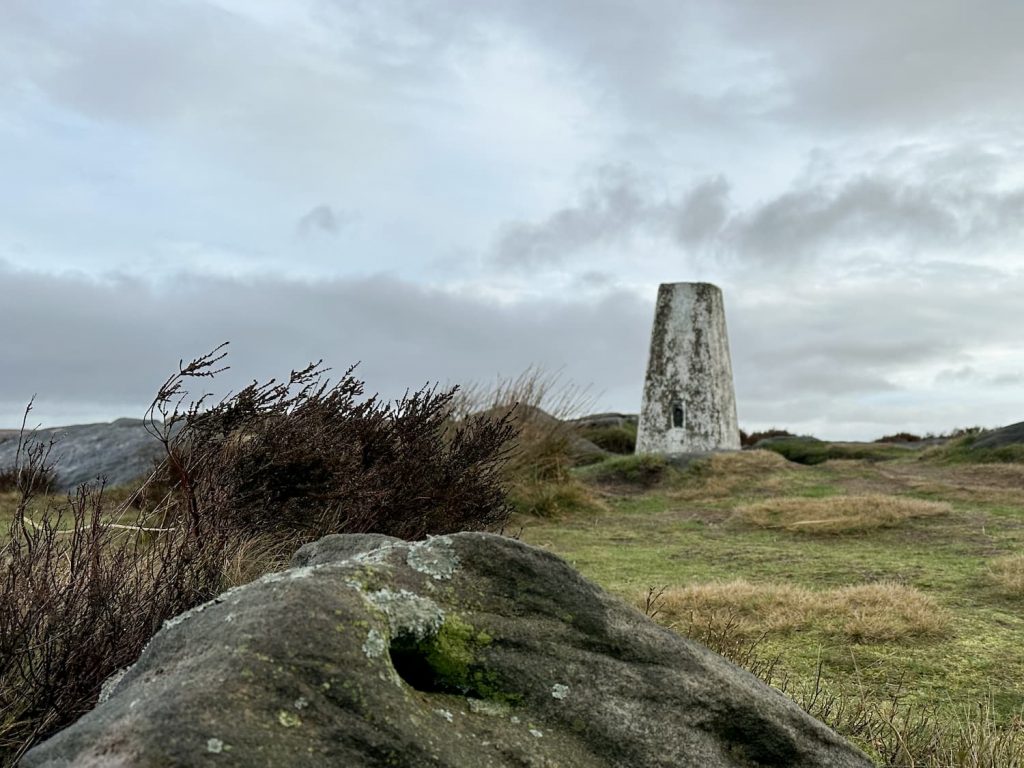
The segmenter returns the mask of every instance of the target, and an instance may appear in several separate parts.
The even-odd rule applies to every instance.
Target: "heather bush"
[[[218,523],[247,535],[276,534],[305,542],[329,533],[380,533],[408,539],[463,530],[499,530],[511,512],[500,480],[516,433],[510,412],[452,419],[456,389],[423,388],[390,404],[364,394],[363,383],[348,370],[334,383],[316,363],[291,374],[287,382],[255,383],[209,408],[201,399],[182,409],[188,380],[214,375],[224,353],[216,352],[193,361],[165,383],[146,422],[153,433],[165,444],[170,491],[166,508],[172,519],[193,525],[203,518],[216,518]]]
[[[872,442],[879,443],[915,443],[924,440],[922,436],[904,431],[887,435],[876,439]]]
[[[222,585],[221,561],[229,540],[210,520],[197,527],[160,531],[155,537],[141,530],[122,505],[111,509],[103,487],[82,487],[62,501],[36,499],[35,492],[40,486],[30,479],[48,473],[49,446],[24,441],[19,470],[21,494],[0,555],[0,764],[14,764],[30,746],[76,719],[94,704],[103,681],[136,658],[147,641],[165,620],[219,593]]]
[[[779,437],[794,437],[793,433],[787,430],[773,427],[766,430],[756,431],[749,434],[742,430],[740,432],[741,443],[742,447],[753,447],[760,441],[765,439]]]
[[[363,395],[363,384],[348,371],[332,385],[317,364],[293,373],[285,383],[254,384],[208,408],[203,397],[190,402],[185,384],[215,375],[224,356],[220,348],[183,366],[163,384],[148,413],[147,427],[165,448],[166,457],[136,489],[111,495],[105,488],[84,486],[64,499],[37,496],[52,473],[49,444],[34,442],[22,431],[19,464],[11,473],[19,494],[6,541],[0,549],[0,765],[13,765],[28,748],[67,725],[96,704],[103,681],[134,660],[164,621],[236,585],[282,565],[298,543],[332,532],[379,532],[409,539],[467,529],[499,529],[511,512],[500,480],[516,433],[509,414],[452,418],[455,390],[421,389],[390,404]]]

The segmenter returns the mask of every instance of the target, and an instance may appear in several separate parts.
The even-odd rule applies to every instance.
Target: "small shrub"
[[[94,704],[104,679],[135,660],[147,641],[165,620],[216,595],[222,588],[221,561],[230,541],[212,520],[195,527],[181,527],[150,537],[133,526],[123,507],[110,508],[102,487],[81,487],[61,503],[52,499],[30,518],[28,509],[34,509],[32,484],[25,483],[0,556],[0,764],[14,764],[29,747],[76,719]],[[47,466],[49,448],[36,444],[30,446],[21,469],[30,474]]]
[[[13,466],[0,469],[0,493],[8,493],[17,492],[26,482],[30,489],[33,493],[46,493],[56,480],[56,474],[51,467],[31,477],[26,477],[18,467]]]
[[[56,475],[53,465],[47,461],[53,446],[52,440],[45,444],[34,439],[34,432],[27,429],[28,418],[34,403],[30,401],[25,410],[21,428],[16,438],[17,446],[14,464],[0,468],[0,493],[10,493],[32,495],[45,494],[56,482]]]
[[[500,481],[516,432],[509,413],[452,419],[456,390],[422,389],[390,404],[363,395],[363,384],[348,371],[332,384],[316,363],[291,374],[287,382],[254,384],[207,409],[201,399],[180,411],[188,379],[213,375],[223,353],[215,352],[194,361],[166,381],[148,418],[149,428],[166,446],[170,491],[166,508],[172,520],[194,525],[200,518],[213,518],[245,537],[272,534],[290,537],[297,543],[332,533],[374,532],[410,539],[462,530],[499,530],[511,511]]]
[[[876,494],[861,496],[837,496],[822,498],[808,498],[798,497],[780,498],[739,506],[735,513],[736,518],[755,527],[780,529],[803,534],[826,534],[849,533],[895,526],[910,519],[949,514],[953,508],[947,503]]]
[[[741,444],[744,448],[754,447],[759,441],[770,438],[785,437],[795,437],[795,435],[787,430],[772,427],[766,430],[757,431],[749,434],[740,430]]]
[[[650,488],[660,483],[675,472],[665,458],[659,455],[636,455],[610,458],[578,470],[580,477],[597,483],[609,485],[630,486],[638,488]]]
[[[596,445],[600,448],[611,453],[626,455],[632,455],[635,451],[637,429],[635,424],[627,424],[620,426],[595,427],[579,430],[580,436]]]
[[[912,443],[921,442],[924,438],[919,435],[907,432],[900,432],[880,437],[873,442],[877,443]]]
[[[571,477],[565,480],[554,481],[537,479],[531,480],[519,479],[509,487],[509,499],[516,513],[545,518],[585,515],[606,511],[606,505],[602,502],[584,485],[578,480]]]

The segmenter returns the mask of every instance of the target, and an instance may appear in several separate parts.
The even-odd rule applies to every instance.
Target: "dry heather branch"
[[[62,504],[51,498],[41,513],[26,514],[49,466],[49,446],[28,440],[23,429],[18,472],[20,494],[6,544],[0,552],[0,764],[14,763],[34,743],[72,721],[94,703],[104,679],[133,660],[164,621],[216,595],[225,587],[281,566],[297,541],[332,532],[379,532],[410,538],[465,529],[501,528],[510,513],[500,479],[515,430],[508,417],[467,419],[453,427],[450,417],[454,393],[425,388],[388,405],[363,396],[362,384],[347,371],[336,385],[329,383],[316,363],[292,374],[285,383],[254,384],[210,407],[206,394],[190,401],[185,384],[217,374],[224,347],[180,367],[162,386],[148,413],[147,428],[165,447],[166,461],[133,493],[115,505],[102,487],[82,487]]]
[[[104,487],[81,487],[62,504],[53,500],[34,521],[25,516],[35,492],[35,483],[24,483],[0,564],[0,763],[15,762],[31,744],[73,720],[93,703],[105,678],[132,661],[163,621],[220,592],[219,561],[227,539],[210,525],[192,532],[178,531],[153,539],[130,535],[110,524]],[[23,476],[32,477],[45,470],[50,451],[32,444],[21,455]]]
[[[214,374],[224,355],[220,349],[183,367],[163,385],[147,421],[151,430],[166,447],[166,480],[172,500],[165,513],[191,527],[202,517],[215,517],[246,536],[268,533],[305,541],[330,533],[378,532],[409,539],[461,530],[499,529],[510,512],[500,480],[516,430],[508,413],[489,418],[472,416],[453,424],[452,415],[457,390],[442,391],[426,387],[389,404],[364,395],[363,383],[348,370],[334,383],[317,362],[291,374],[286,381],[250,385],[233,396],[207,408],[205,395],[186,405],[188,380]]]

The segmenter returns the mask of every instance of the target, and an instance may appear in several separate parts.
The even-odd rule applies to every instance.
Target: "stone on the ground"
[[[231,591],[167,623],[132,667],[108,687],[106,701],[24,757],[23,768],[202,766],[405,766],[419,768],[605,767],[648,768],[783,766],[790,768],[868,768],[869,760],[780,694],[703,647],[661,627],[586,580],[561,559],[511,539],[480,533],[461,533],[410,544],[380,536],[329,537],[298,551],[292,568]]]
[[[971,445],[971,449],[982,449],[997,448],[1010,445],[1024,444],[1024,422],[1020,422],[987,432],[979,436]]]
[[[63,491],[70,490],[83,483],[93,483],[102,479],[110,486],[122,485],[138,479],[152,470],[155,460],[162,458],[164,450],[160,442],[147,432],[143,421],[138,419],[119,419],[113,422],[71,426],[41,430],[30,436],[32,440],[47,443],[52,439],[54,443],[50,458],[54,463],[56,478],[53,490]],[[19,436],[13,432],[0,439],[0,468],[14,466]]]

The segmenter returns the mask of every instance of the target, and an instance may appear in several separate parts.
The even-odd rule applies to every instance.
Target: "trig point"
[[[636,444],[636,454],[678,454],[741,449],[731,364],[722,293],[717,286],[707,283],[664,283],[659,287]]]

